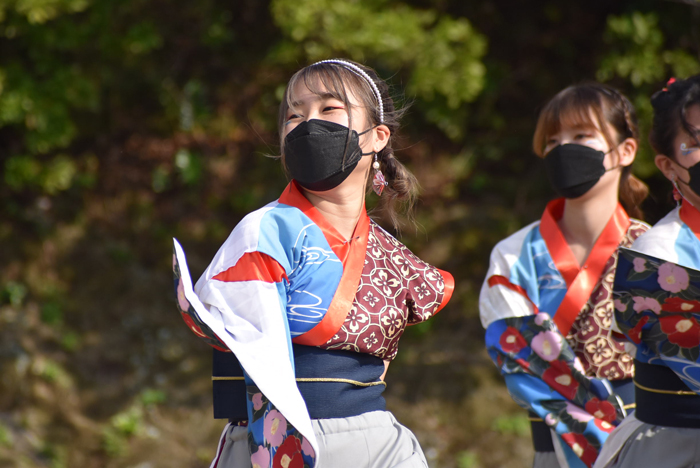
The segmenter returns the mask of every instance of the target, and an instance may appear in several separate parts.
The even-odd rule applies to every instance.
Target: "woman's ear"
[[[632,164],[635,158],[638,147],[638,142],[633,138],[627,138],[618,146],[618,150],[619,158],[618,165],[624,167],[628,166]]]
[[[664,175],[668,180],[673,181],[677,179],[676,166],[670,158],[665,155],[657,154],[654,160],[656,166]]]
[[[389,141],[391,134],[389,129],[386,125],[381,124],[374,129],[375,139],[372,150],[377,153],[383,150],[387,145]]]

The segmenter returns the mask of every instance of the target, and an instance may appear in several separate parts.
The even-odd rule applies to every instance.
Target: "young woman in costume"
[[[615,316],[620,328],[637,346],[635,358],[635,386],[637,405],[636,412],[614,431],[602,451],[597,467],[683,467],[700,466],[700,373],[700,332],[697,290],[692,292],[687,271],[669,264],[659,268],[658,293],[648,297],[637,296],[629,305],[635,309],[633,314],[625,314],[626,308],[622,298],[616,303]],[[651,101],[654,111],[650,141],[656,153],[655,164],[671,183],[679,205],[633,244],[633,249],[660,259],[694,269],[700,269],[700,139],[700,74],[684,80],[671,80],[666,88],[653,96]],[[633,268],[643,275],[646,262],[641,261]],[[671,299],[665,297],[669,292],[680,295]],[[661,285],[662,276],[668,283]]]
[[[397,114],[386,83],[367,67],[345,60],[325,60],[301,69],[290,79],[280,108],[279,127],[284,168],[292,180],[277,200],[248,215],[237,225],[194,288],[208,313],[193,313],[187,300],[180,306],[186,321],[196,333],[227,353],[216,352],[214,362],[214,416],[229,419],[213,467],[336,467],[428,467],[415,436],[385,410],[383,377],[389,362],[397,356],[398,342],[406,326],[428,320],[448,302],[455,284],[450,274],[425,263],[367,216],[364,198],[370,183],[391,217],[395,215],[394,202],[412,199],[417,187],[414,176],[394,157],[391,141],[398,128]],[[201,322],[213,321],[211,329]]]
[[[533,139],[533,151],[543,159],[552,187],[562,196],[548,203],[542,218],[498,243],[491,254],[490,266],[480,294],[480,315],[486,334],[487,349],[504,376],[509,392],[518,404],[529,410],[535,451],[534,467],[591,467],[606,436],[625,415],[625,406],[631,404],[632,359],[611,328],[612,303],[611,290],[619,246],[629,246],[649,226],[627,215],[640,216],[638,205],[646,195],[646,187],[630,173],[638,145],[638,133],[634,109],[629,100],[612,88],[599,84],[583,84],[566,88],[549,101],[540,114]]]

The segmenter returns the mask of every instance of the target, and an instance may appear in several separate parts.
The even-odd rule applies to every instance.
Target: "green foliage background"
[[[180,322],[173,301],[170,267],[171,237],[179,237],[189,254],[193,276],[197,276],[244,213],[275,199],[287,181],[273,155],[277,152],[276,111],[287,79],[301,66],[322,58],[345,57],[369,64],[391,83],[399,103],[409,104],[398,155],[418,176],[423,188],[418,229],[404,228],[401,239],[422,257],[454,273],[458,283],[453,301],[435,320],[410,329],[389,375],[388,406],[419,436],[432,467],[525,467],[532,457],[526,419],[508,397],[484,351],[476,300],[493,244],[538,216],[552,195],[529,145],[538,110],[551,95],[573,82],[598,79],[618,87],[635,102],[645,135],[652,115],[648,97],[670,78],[700,73],[700,5],[699,1],[622,0],[615,2],[400,0],[255,0],[186,2],[171,0],[0,0],[0,466],[43,467],[207,467],[223,423],[210,418],[209,352]],[[653,189],[645,210],[653,223],[671,207],[667,185],[655,171],[650,147],[644,141],[634,169]]]

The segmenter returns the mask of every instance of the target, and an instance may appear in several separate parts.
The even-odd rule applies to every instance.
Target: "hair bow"
[[[675,77],[671,77],[667,82],[666,85],[667,86],[663,88],[662,91],[668,91],[668,87],[672,84],[676,82],[676,81]]]

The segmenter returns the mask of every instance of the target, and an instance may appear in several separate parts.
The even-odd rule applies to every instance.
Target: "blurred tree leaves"
[[[34,24],[41,24],[46,22],[65,12],[72,13],[82,11],[88,6],[89,2],[86,0],[4,0],[0,2],[0,22],[5,19],[8,10],[13,10],[26,18],[29,23]]]
[[[36,443],[64,456],[66,466],[81,466],[76,460],[90,460],[90,466],[137,466],[122,456],[144,433],[132,428],[149,426],[152,407],[143,401],[141,413],[130,413],[144,388],[163,393],[172,405],[200,405],[206,413],[208,358],[173,312],[169,272],[171,237],[178,236],[186,245],[196,277],[241,216],[277,198],[286,181],[278,161],[267,156],[277,154],[276,113],[286,81],[300,67],[317,60],[343,56],[372,66],[410,103],[396,155],[417,174],[423,188],[418,229],[405,229],[403,239],[418,255],[452,272],[458,282],[452,301],[439,318],[406,334],[406,340],[463,343],[470,362],[480,366],[481,330],[476,299],[493,244],[537,217],[552,195],[529,146],[539,107],[553,94],[573,82],[598,78],[628,94],[638,109],[643,143],[635,168],[657,195],[651,222],[671,207],[665,204],[666,181],[658,177],[646,139],[651,115],[649,99],[672,75],[682,78],[699,71],[699,1],[540,2],[429,0],[199,0],[0,0],[0,243],[0,373],[0,464],[21,453],[24,437],[4,414],[25,422]],[[479,441],[452,445],[462,426],[444,430],[445,450],[436,459],[439,466],[502,466],[492,456],[505,451],[481,447]],[[51,372],[28,384],[33,362],[53,362],[75,385],[67,397]],[[92,434],[91,443],[63,452],[67,434]],[[494,425],[498,440],[522,433],[520,418],[510,427]],[[162,350],[178,348],[187,359],[165,359]],[[183,467],[202,464],[182,456]]]
[[[659,26],[658,13],[650,13],[634,12],[630,14],[619,16],[612,16],[608,18],[605,40],[609,47],[609,51],[602,60],[597,76],[600,81],[608,81],[615,76],[628,79],[634,87],[639,87],[645,84],[656,84],[668,77],[669,71],[671,76],[686,77],[700,72],[700,64],[696,56],[682,48],[669,49],[665,47],[665,37]]]
[[[69,188],[76,177],[77,166],[72,157],[62,154],[47,157],[38,157],[69,147],[79,132],[73,116],[75,110],[96,109],[98,102],[98,86],[79,64],[64,60],[67,48],[76,45],[63,37],[57,38],[56,31],[43,26],[63,14],[75,14],[86,9],[89,3],[81,0],[25,0],[0,3],[0,36],[4,36],[0,58],[0,128],[12,128],[19,137],[10,141],[3,150],[4,180],[10,189],[19,190],[31,187],[51,195]]]
[[[484,36],[474,29],[466,18],[453,18],[447,15],[438,15],[435,10],[417,9],[399,2],[363,0],[348,2],[305,0],[273,0],[270,6],[275,22],[289,37],[277,46],[270,59],[274,61],[315,61],[334,56],[345,56],[361,62],[370,61],[390,70],[403,70],[407,77],[406,93],[423,101],[426,117],[454,139],[462,136],[465,124],[464,116],[456,111],[461,105],[473,101],[483,89],[486,70],[482,60],[486,52],[487,41]]]
[[[60,154],[48,160],[45,164],[41,164],[35,159],[28,156],[17,156],[11,157],[7,160],[5,170],[5,181],[10,188],[17,190],[28,188],[37,188],[49,195],[54,195],[59,192],[70,188],[76,176],[77,166],[73,159],[64,154]]]
[[[644,178],[651,176],[657,171],[653,159],[654,155],[645,138],[649,131],[652,118],[652,110],[649,99],[652,94],[660,89],[660,84],[672,77],[685,78],[700,72],[700,63],[698,51],[697,34],[700,23],[691,18],[700,18],[700,14],[692,11],[687,15],[695,29],[671,31],[676,34],[669,39],[662,29],[659,18],[659,13],[655,11],[645,13],[638,11],[621,15],[612,15],[608,17],[604,38],[607,48],[600,61],[596,76],[602,83],[622,79],[631,85],[628,95],[636,107],[643,143],[638,154],[634,172]],[[695,51],[687,46],[695,42]],[[700,10],[700,1],[693,9]]]

